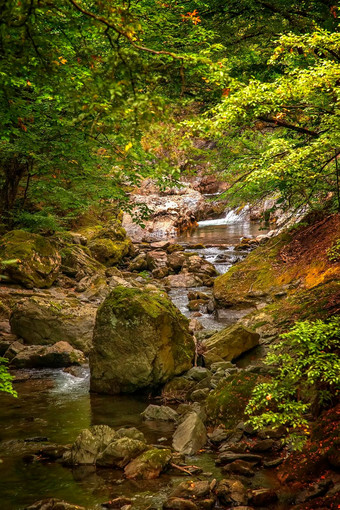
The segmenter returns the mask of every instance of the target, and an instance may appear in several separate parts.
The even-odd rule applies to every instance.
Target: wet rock
[[[188,379],[183,376],[179,376],[181,377],[176,377],[171,380],[165,385],[162,393],[165,398],[169,400],[174,399],[177,401],[186,400],[187,394],[192,391],[195,386],[195,381]]]
[[[210,391],[209,387],[204,389],[198,389],[192,392],[190,396],[190,400],[193,401],[198,401],[196,402],[204,401],[207,397]]]
[[[213,373],[218,371],[219,370],[225,370],[236,367],[235,366],[235,365],[229,361],[221,361],[223,362],[218,362],[212,363],[210,369]]]
[[[66,342],[61,341],[51,346],[27,346],[20,350],[17,354],[11,361],[10,366],[16,368],[54,368],[65,367],[73,365],[80,365],[85,363],[86,359],[82,351],[74,349],[71,345]]]
[[[151,251],[146,254],[146,256],[147,266],[149,270],[152,270],[166,267],[168,262],[167,258],[167,254],[163,251]]]
[[[102,507],[110,509],[121,509],[126,505],[130,505],[132,502],[132,500],[128,498],[124,497],[119,497],[112,500],[106,502],[101,505]]]
[[[259,438],[261,439],[265,439],[269,438],[274,439],[279,439],[283,437],[287,434],[287,430],[284,426],[280,426],[280,427],[273,428],[269,428],[261,429],[258,433]]]
[[[25,507],[25,510],[86,510],[85,507],[68,503],[66,501],[55,498],[48,498],[43,500],[38,501],[33,504],[29,506]]]
[[[188,306],[189,310],[192,311],[203,310],[206,304],[207,303],[203,300],[191,300],[193,301],[189,301]]]
[[[26,344],[33,345],[50,345],[60,341],[67,342],[75,348],[82,350],[86,355],[89,351],[92,344],[92,337],[95,319],[96,310],[95,306],[83,303],[75,298],[66,298],[60,295],[60,298],[44,298],[36,296],[27,298],[20,301],[15,304],[10,320],[11,327],[13,333],[23,338]]]
[[[200,322],[200,321],[194,318],[190,320],[189,325],[189,331],[193,333],[194,333],[203,329],[204,329],[203,325]]]
[[[229,436],[230,435],[228,431],[226,430],[224,426],[219,426],[212,431],[214,432],[208,433],[208,437],[211,442],[215,444],[219,444],[226,440]]]
[[[169,272],[169,271],[168,267],[160,267],[153,270],[152,273],[153,278],[160,279],[162,279],[168,276]]]
[[[148,265],[145,253],[141,253],[135,257],[129,264],[128,266],[128,270],[133,272],[134,271],[138,272],[146,270],[148,267]]]
[[[61,269],[64,274],[76,279],[76,281],[80,281],[82,278],[92,276],[99,273],[104,273],[106,267],[91,257],[91,251],[87,248],[77,244],[65,247],[60,251],[62,264]]]
[[[274,459],[270,461],[267,461],[263,462],[263,466],[267,468],[274,468],[278,466],[283,463],[284,458],[279,457],[279,458]]]
[[[136,428],[134,427],[125,427],[118,429],[115,433],[115,440],[121,438],[125,437],[146,443],[146,440],[144,434]]]
[[[183,288],[198,287],[202,286],[203,282],[201,278],[197,275],[187,273],[186,275],[181,273],[177,275],[171,275],[165,278],[165,284],[167,288]]]
[[[110,443],[114,441],[115,437],[115,431],[111,428],[105,425],[97,425],[87,429],[83,430],[77,438],[70,451],[65,454],[63,459],[66,464],[71,465],[92,465],[96,463],[96,460],[99,454],[103,452]]]
[[[209,301],[211,296],[210,296],[203,292],[197,291],[189,291],[188,294],[188,299],[189,301],[196,300]]]
[[[15,341],[8,346],[7,350],[5,350],[4,355],[4,357],[8,359],[10,361],[16,357],[21,351],[25,349],[25,347],[22,342],[18,341]]]
[[[118,241],[114,241],[110,239],[100,238],[96,238],[89,242],[89,248],[93,257],[102,264],[111,265],[119,264],[122,260],[122,259],[128,255],[130,248],[131,241],[127,239]]]
[[[235,461],[236,460],[241,460],[251,462],[255,465],[261,462],[263,458],[259,455],[248,453],[236,453],[227,451],[220,454],[220,455],[216,461],[216,465],[223,465],[228,464]]]
[[[167,406],[159,406],[150,404],[141,415],[144,420],[149,420],[168,421],[172,421],[176,422],[178,418],[178,413],[173,409]]]
[[[232,326],[224,329],[214,335],[204,342],[204,346],[206,350],[204,356],[207,366],[209,366],[216,362],[225,360],[230,361],[238,357],[245,352],[259,344],[260,335],[244,327],[240,324],[236,324]]]
[[[251,504],[256,507],[263,507],[270,504],[275,503],[278,499],[277,493],[272,489],[259,489],[257,490],[253,490],[250,492],[249,499],[250,504]]]
[[[304,490],[299,494],[295,500],[296,504],[304,503],[321,496],[325,495],[329,489],[333,486],[333,480],[325,480],[314,484],[310,487],[308,489]]]
[[[193,502],[189,500],[181,498],[169,498],[163,505],[163,509],[170,510],[200,510],[198,506]]]
[[[178,414],[184,417],[188,414],[195,412],[200,418],[203,422],[203,424],[206,420],[207,416],[204,407],[205,406],[201,406],[198,402],[192,402],[194,403],[186,404],[180,404],[177,409]]]
[[[158,385],[187,370],[191,367],[195,349],[194,341],[188,330],[188,321],[179,311],[165,294],[158,291],[153,292],[118,286],[109,295],[99,309],[97,314],[93,340],[94,347],[90,354],[91,390],[95,392],[113,394],[121,392],[133,392],[139,389]]]
[[[121,437],[121,438],[116,439],[107,446],[104,451],[100,453],[96,459],[96,464],[100,466],[107,467],[117,467],[122,468],[126,466],[131,460],[135,458],[143,452],[146,448],[145,442],[127,437]]]
[[[172,254],[176,252],[184,251],[184,247],[181,245],[177,243],[175,243],[168,246],[167,251],[170,254]]]
[[[237,460],[227,465],[223,466],[222,471],[225,474],[237,474],[248,477],[251,477],[255,475],[255,473],[253,469],[254,464],[252,463],[241,460]]]
[[[237,480],[232,480],[226,479],[220,481],[217,486],[216,490],[216,494],[219,501],[222,505],[238,506],[247,504],[248,499],[246,493],[246,488],[241,482]]]
[[[180,484],[170,493],[170,497],[175,498],[181,498],[188,499],[192,498],[197,499],[204,499],[210,495],[210,482],[206,481],[194,481],[196,482],[189,481],[185,481]]]
[[[203,367],[195,366],[197,367],[192,367],[185,375],[187,378],[198,382],[212,375],[211,374],[211,373],[207,368]]]
[[[158,477],[162,471],[166,469],[170,462],[172,457],[171,451],[167,449],[152,449],[147,451],[129,463],[124,470],[125,476],[130,479],[153,479]]]
[[[28,288],[48,288],[54,283],[58,276],[61,263],[61,257],[56,248],[49,240],[40,235],[27,232],[20,230],[13,230],[1,238],[0,243],[0,258],[4,260],[19,260],[16,264],[8,264],[3,271],[11,281],[19,283]]]
[[[200,417],[195,412],[187,414],[184,420],[175,431],[173,438],[173,447],[177,452],[188,455],[193,455],[205,445],[207,440],[207,436],[205,427]]]
[[[165,241],[161,240],[163,241],[159,241],[151,243],[150,242],[150,247],[155,250],[157,249],[161,250],[165,250],[170,246],[170,242],[169,241]]]
[[[178,272],[181,270],[185,263],[187,258],[185,253],[178,251],[168,255],[168,264],[169,266],[173,271]]]
[[[255,442],[255,443],[250,446],[250,450],[253,452],[265,452],[272,449],[275,444],[275,441],[272,439],[263,439],[265,440],[260,440]]]

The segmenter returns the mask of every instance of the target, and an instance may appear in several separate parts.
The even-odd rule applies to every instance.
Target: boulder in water
[[[170,449],[156,449],[156,448],[147,451],[129,463],[126,467],[124,472],[126,477],[130,479],[153,479],[158,477],[163,470],[167,467],[171,460],[172,456]]]
[[[191,367],[195,349],[194,341],[188,330],[188,321],[179,311],[165,294],[158,291],[148,292],[141,289],[118,286],[113,290],[100,307],[97,314],[93,340],[94,347],[90,354],[91,384],[91,390],[100,393],[114,394],[122,392],[130,393],[140,389],[155,386],[166,382],[176,375],[186,371]]]
[[[55,498],[49,498],[37,501],[31,505],[26,507],[25,510],[85,510],[85,507],[69,503],[63,500]]]
[[[49,346],[26,346],[21,349],[11,361],[11,367],[20,368],[58,368],[84,364],[86,361],[85,357],[82,351],[74,349],[69,343],[61,341],[53,345]]]
[[[194,412],[190,412],[184,419],[175,432],[173,438],[173,448],[181,454],[192,455],[196,453],[206,444],[207,436],[205,427],[200,417]]]
[[[154,405],[150,404],[141,415],[144,420],[167,421],[177,421],[178,417],[178,413],[173,409],[168,406],[162,406]]]

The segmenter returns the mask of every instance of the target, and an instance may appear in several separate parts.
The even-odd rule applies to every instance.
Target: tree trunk
[[[3,178],[0,187],[0,212],[1,222],[7,224],[11,224],[11,213],[14,207],[16,200],[21,179],[22,179],[28,169],[28,163],[20,163],[17,158],[12,158],[7,160],[2,164],[1,169],[3,174]]]

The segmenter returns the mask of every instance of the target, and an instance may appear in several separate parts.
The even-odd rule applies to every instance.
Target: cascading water
[[[245,221],[249,213],[249,207],[247,204],[241,211],[232,209],[226,212],[225,216],[222,218],[209,220],[205,220],[198,222],[199,227],[219,225],[228,225]]]

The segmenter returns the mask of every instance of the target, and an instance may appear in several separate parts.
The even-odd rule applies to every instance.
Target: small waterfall
[[[247,218],[249,210],[249,206],[247,204],[243,209],[239,211],[232,209],[226,212],[225,216],[222,218],[209,220],[199,221],[198,223],[199,227],[218,225],[227,225],[242,222]]]

